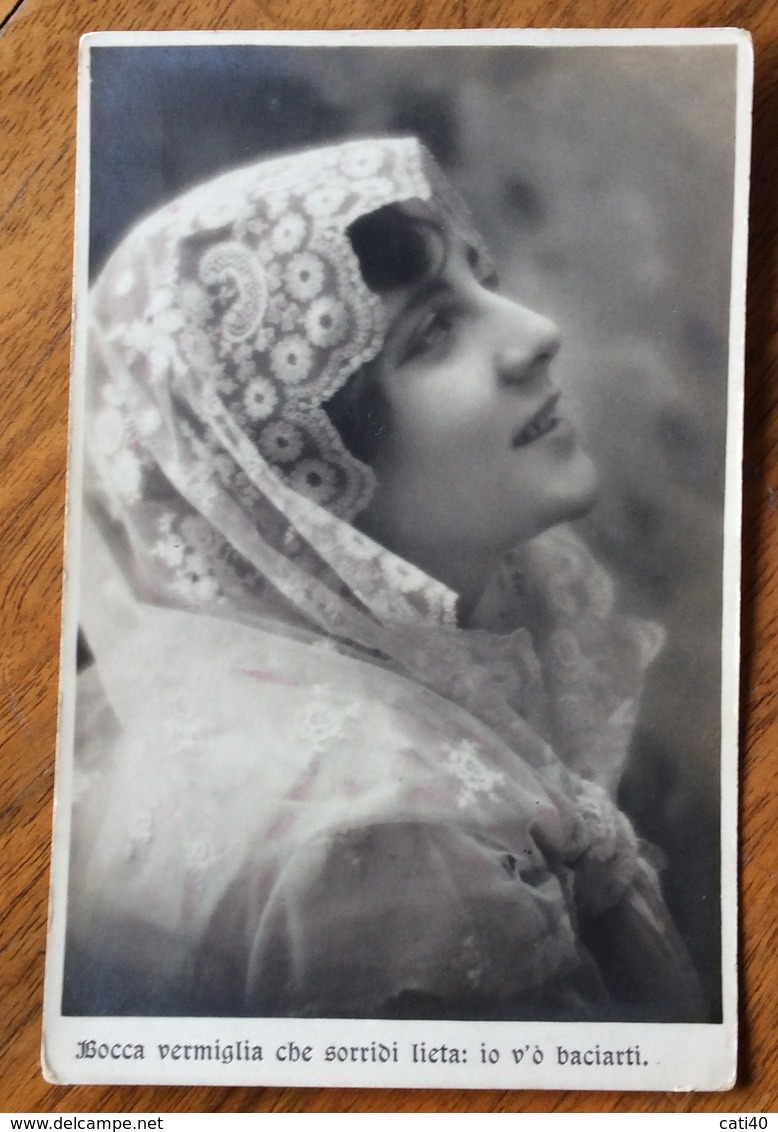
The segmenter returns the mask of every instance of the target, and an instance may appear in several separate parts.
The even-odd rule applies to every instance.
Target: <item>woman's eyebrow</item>
[[[415,289],[394,317],[389,330],[390,334],[411,316],[440,294],[452,290],[449,281],[444,278],[438,276],[428,280]]]

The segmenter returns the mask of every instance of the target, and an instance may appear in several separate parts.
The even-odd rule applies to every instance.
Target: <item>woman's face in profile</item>
[[[489,280],[483,282],[470,263],[476,258],[462,237],[452,236],[443,269],[432,279],[388,293],[390,328],[375,376],[389,410],[390,427],[373,461],[378,483],[372,502],[360,518],[360,526],[386,546],[447,581],[446,573],[435,564],[470,560],[502,553],[552,525],[583,515],[595,501],[596,479],[592,463],[580,447],[553,376],[553,361],[560,344],[554,323],[499,293]]]

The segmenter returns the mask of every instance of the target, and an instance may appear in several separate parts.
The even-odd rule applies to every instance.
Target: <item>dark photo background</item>
[[[377,47],[102,47],[92,51],[90,264],[93,276],[132,224],[149,210],[211,174],[269,154],[355,135],[415,133],[423,139],[466,198],[498,262],[506,291],[559,321],[565,345],[555,365],[602,476],[602,499],[581,531],[617,579],[622,606],[665,625],[668,644],[652,670],[621,798],[641,834],[660,846],[669,861],[663,879],[668,902],[703,977],[713,1022],[720,1017],[719,887],[721,584],[736,63],[734,47],[381,48]]]

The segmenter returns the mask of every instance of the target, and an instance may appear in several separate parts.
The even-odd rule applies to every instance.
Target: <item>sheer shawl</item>
[[[616,616],[611,582],[572,533],[553,531],[507,558],[499,579],[508,620],[519,589],[544,628],[495,635],[456,627],[456,594],[356,531],[350,522],[371,496],[373,472],[347,453],[325,412],[326,401],[381,350],[386,327],[382,302],[364,285],[347,230],[356,219],[391,202],[422,200],[463,233],[489,272],[487,257],[464,206],[414,138],[362,141],[286,156],[225,174],[158,210],[129,234],[103,270],[91,293],[85,479],[92,517],[83,521],[81,619],[96,660],[79,697],[66,997],[73,1012],[382,1015],[422,1001],[429,1013],[523,1017],[695,1017],[694,976],[662,902],[656,870],[615,800],[645,671],[660,642],[656,627]]]

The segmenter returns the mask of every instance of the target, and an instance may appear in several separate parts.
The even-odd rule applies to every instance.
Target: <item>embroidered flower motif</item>
[[[172,589],[182,597],[189,601],[200,602],[209,602],[219,595],[219,587],[214,576],[209,570],[206,560],[198,551],[191,547],[187,546],[184,551],[181,565],[172,584]]]
[[[189,499],[193,505],[204,512],[210,511],[217,497],[218,489],[215,476],[209,463],[206,467],[192,469],[186,478]]]
[[[259,438],[259,448],[265,458],[272,463],[287,463],[295,461],[301,455],[303,444],[303,435],[299,429],[283,420],[263,428]]]
[[[106,480],[115,493],[128,504],[138,502],[141,496],[142,476],[142,470],[140,462],[136,455],[128,448],[112,456],[103,467]]]
[[[291,336],[284,339],[275,346],[271,353],[271,366],[276,377],[281,381],[295,384],[305,380],[310,371],[312,358],[311,349],[305,339],[299,336]]]
[[[282,218],[275,227],[271,236],[270,242],[274,251],[281,255],[289,254],[295,251],[301,244],[304,236],[306,227],[305,222],[299,214],[289,213]]]
[[[185,542],[171,532],[164,537],[159,539],[151,548],[152,555],[170,568],[177,568],[184,562]]]
[[[151,302],[148,309],[148,315],[159,335],[166,338],[173,335],[184,326],[185,320],[182,312],[177,304],[172,285],[160,285]]]
[[[333,744],[343,739],[359,714],[359,710],[354,703],[339,701],[335,698],[332,688],[323,684],[312,686],[310,700],[302,710],[297,720],[296,731],[298,738],[314,752],[324,751]]]
[[[311,305],[306,316],[305,324],[307,333],[314,345],[324,348],[338,345],[342,341],[346,334],[348,326],[348,314],[344,303],[337,299],[330,297],[322,297],[314,301]]]
[[[310,215],[316,217],[325,217],[330,216],[337,212],[345,199],[345,190],[338,186],[333,185],[319,188],[308,193],[304,199],[304,206]]]
[[[334,469],[323,461],[311,459],[307,459],[300,462],[293,470],[290,477],[290,483],[293,489],[308,498],[321,505],[326,504],[334,495],[336,488],[336,475]]]
[[[155,344],[156,332],[150,316],[143,319],[137,319],[123,327],[117,335],[117,340],[127,348],[132,356],[146,356]]]
[[[463,787],[458,800],[458,807],[463,808],[476,800],[476,796],[480,794],[489,799],[495,799],[494,788],[505,781],[505,776],[500,772],[492,771],[484,764],[481,752],[475,744],[468,740],[463,740],[454,746],[450,746],[446,765],[453,776],[459,780]]]
[[[276,407],[278,396],[273,384],[265,378],[255,377],[248,384],[244,392],[243,405],[246,415],[253,420],[263,420],[268,418]]]
[[[324,267],[320,258],[309,252],[305,252],[294,255],[287,266],[286,277],[286,288],[292,296],[302,302],[310,300],[320,292],[324,281]]]

